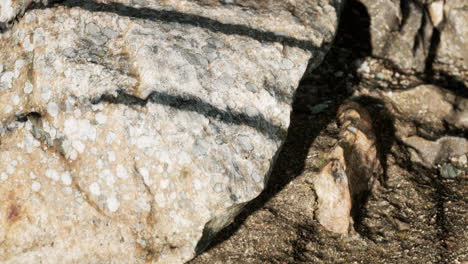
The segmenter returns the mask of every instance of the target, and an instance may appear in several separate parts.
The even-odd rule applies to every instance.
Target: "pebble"
[[[458,177],[462,172],[458,169],[449,163],[444,163],[440,169],[440,174],[443,178],[452,179]]]
[[[326,103],[322,103],[322,104],[315,105],[313,106],[309,106],[309,108],[311,112],[311,114],[317,114],[322,112],[328,108],[330,106]]]

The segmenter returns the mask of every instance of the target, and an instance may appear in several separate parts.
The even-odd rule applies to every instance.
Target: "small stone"
[[[444,11],[444,1],[435,1],[431,3],[427,7],[430,19],[433,25],[436,27],[443,21]]]
[[[365,62],[360,63],[358,70],[361,72],[366,73],[370,73],[370,68],[367,61],[363,61]]]
[[[322,112],[328,108],[330,106],[326,103],[321,103],[323,104],[319,104],[311,107],[309,105],[309,108],[311,112],[311,114],[316,115],[314,114],[318,114]]]
[[[337,77],[341,77],[345,74],[341,71],[339,71],[334,74],[336,78]]]
[[[398,229],[399,230],[401,231],[408,230],[411,228],[410,224],[407,223],[399,220],[398,219],[394,219]]]
[[[452,165],[448,163],[444,163],[446,164],[443,164],[439,171],[440,171],[440,175],[444,178],[451,179],[458,177],[463,172]]]

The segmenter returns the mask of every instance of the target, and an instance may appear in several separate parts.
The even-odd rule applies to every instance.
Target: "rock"
[[[417,136],[412,136],[407,138],[403,138],[404,143],[410,147],[411,159],[414,162],[418,163],[427,167],[431,168],[437,164],[449,159],[450,157],[464,154],[468,149],[468,140],[459,137],[447,136],[442,137],[435,141],[430,141]]]
[[[390,61],[401,70],[422,72],[427,70],[427,60],[434,56],[433,67],[438,70],[450,75],[456,76],[467,81],[465,74],[468,69],[468,53],[465,42],[468,37],[468,31],[465,26],[468,22],[468,3],[462,0],[448,1],[435,1],[425,0],[421,1],[387,0],[358,0],[366,7],[370,20],[370,31],[372,50],[372,55],[380,58],[384,58]],[[436,35],[440,34],[440,42]],[[453,66],[457,67],[456,71]]]
[[[454,178],[455,178],[461,175],[462,173],[463,172],[452,165],[448,163],[446,163],[442,165],[439,171],[440,171],[440,175],[444,178],[449,178],[447,179]]]
[[[456,0],[454,1],[445,1],[444,10],[444,19],[439,30],[440,30],[440,43],[437,51],[435,68],[464,81],[465,87],[468,85],[468,52],[467,48],[468,30],[467,26],[468,20],[468,2],[461,0]]]
[[[54,0],[25,0],[21,1],[11,0],[6,0],[1,2],[0,3],[0,31],[3,30],[9,26],[9,23],[19,15],[24,13],[29,6],[34,3],[46,5]]]
[[[418,128],[426,130],[428,134],[437,132],[440,133],[444,132],[447,124],[455,128],[462,130],[468,129],[468,99],[461,96],[457,96],[455,93],[441,87],[433,85],[420,85],[411,89],[402,91],[390,91],[382,92],[375,96],[390,104],[394,110],[395,114],[399,119],[412,122],[416,124]]]
[[[431,22],[436,28],[443,20],[444,16],[443,11],[444,5],[444,1],[435,1],[433,2],[428,4],[428,8],[427,8]]]
[[[349,230],[351,206],[352,204],[348,179],[345,171],[346,167],[343,167],[345,163],[342,149],[338,147],[333,150],[330,157],[331,161],[325,165],[323,169],[316,175],[312,178],[313,187],[317,196],[317,208],[316,217],[319,222],[325,229],[336,233],[347,234]]]
[[[203,250],[216,233],[232,221],[245,204],[257,196],[263,189],[275,157],[286,137],[293,94],[308,65],[318,65],[335,33],[340,2],[306,0],[291,4],[287,1],[275,1],[273,5],[252,4],[251,10],[242,4],[223,5],[221,1],[114,1],[80,1],[68,0],[40,9],[31,9],[10,28],[0,34],[0,58],[3,68],[0,78],[0,222],[0,260],[5,263],[45,262],[50,263],[99,262],[138,263],[182,263]],[[1,18],[10,19],[12,11]],[[289,10],[297,10],[293,17]]]

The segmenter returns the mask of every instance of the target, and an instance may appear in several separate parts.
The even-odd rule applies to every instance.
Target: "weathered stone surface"
[[[412,161],[423,165],[430,168],[445,161],[454,156],[463,155],[468,152],[468,142],[466,139],[458,137],[451,137],[449,136],[443,137],[435,141],[426,140],[422,138],[415,136],[404,139],[405,144],[411,147],[410,152]]]
[[[468,39],[468,31],[466,25],[468,21],[468,3],[463,0],[447,1],[417,0],[359,0],[367,9],[370,19],[370,30],[372,49],[372,55],[390,60],[394,65],[403,70],[411,70],[419,72],[427,71],[427,67],[433,67],[446,73],[466,80],[466,73],[468,69],[468,55],[466,39]]]
[[[336,233],[347,234],[349,229],[349,225],[351,218],[351,207],[352,205],[349,182],[345,170],[346,163],[344,159],[343,149],[340,147],[336,147],[330,155],[331,161],[325,165],[323,169],[311,179],[317,198],[317,210],[316,215],[317,219],[325,229]]]
[[[413,88],[407,90],[385,91],[373,89],[363,89],[355,93],[364,96],[370,96],[383,101],[392,111],[395,116],[402,122],[412,123],[405,132],[403,129],[396,134],[401,138],[408,137],[418,133],[431,137],[443,134],[448,129],[455,131],[466,131],[468,128],[468,99],[454,92],[439,86],[426,84],[427,85],[419,85]]]
[[[53,7],[29,10],[17,23],[0,35],[0,168],[1,192],[0,260],[5,263],[45,262],[50,263],[91,263],[112,261],[116,263],[178,263],[188,260],[205,247],[213,235],[230,222],[243,206],[261,192],[267,179],[270,168],[286,134],[293,95],[310,59],[312,67],[319,63],[335,32],[340,1],[300,1],[293,5],[298,11],[308,7],[308,12],[290,13],[285,5],[227,5],[222,2],[174,1],[64,1]]]

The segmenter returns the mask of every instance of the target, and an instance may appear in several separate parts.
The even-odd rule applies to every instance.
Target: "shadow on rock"
[[[209,250],[219,245],[236,233],[251,214],[265,206],[267,202],[304,171],[309,150],[312,144],[320,134],[330,123],[334,122],[338,108],[350,95],[352,86],[358,82],[355,72],[357,67],[354,62],[371,55],[370,33],[369,35],[370,18],[364,6],[356,1],[348,1],[343,11],[335,43],[321,65],[310,74],[304,76],[295,96],[288,135],[274,167],[272,173],[265,189],[257,198],[247,205],[244,209],[236,218],[233,223],[215,236],[212,243],[204,250]],[[384,148],[380,153],[386,153],[388,148],[386,144]],[[381,139],[389,144],[391,140]],[[371,103],[365,99],[363,103]],[[300,252],[296,252],[299,260]],[[378,124],[378,129],[384,129]],[[342,72],[353,73],[347,75]],[[304,231],[304,236],[309,233]],[[391,133],[392,129],[386,132]]]

